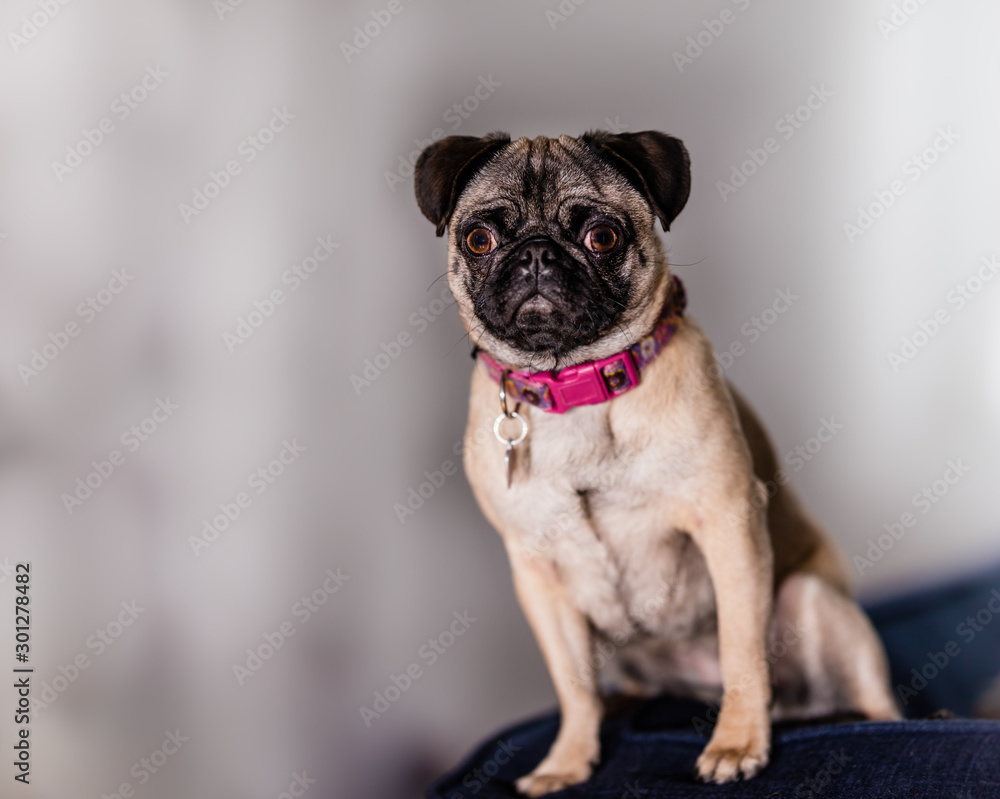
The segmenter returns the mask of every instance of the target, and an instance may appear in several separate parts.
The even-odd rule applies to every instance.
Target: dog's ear
[[[614,134],[600,131],[584,134],[582,140],[626,177],[638,191],[644,195],[665,230],[669,230],[669,226],[686,204],[690,191],[690,164],[687,150],[680,140],[656,131]]]
[[[415,165],[414,185],[417,202],[422,212],[436,227],[436,234],[441,237],[450,219],[461,192],[476,173],[486,164],[489,159],[510,142],[510,136],[504,133],[492,133],[484,137],[449,136],[424,148]]]

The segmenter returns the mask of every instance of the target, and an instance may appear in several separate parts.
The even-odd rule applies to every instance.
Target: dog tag
[[[504,462],[508,489],[511,487],[514,467],[514,448],[524,440],[528,432],[528,425],[526,420],[519,412],[515,411],[508,414],[501,413],[496,419],[493,426],[494,435],[499,442],[505,446]],[[502,435],[500,428],[502,422],[507,419],[515,419],[521,423],[521,430],[517,438],[507,438]]]

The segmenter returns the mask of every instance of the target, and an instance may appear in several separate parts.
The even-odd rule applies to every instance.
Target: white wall
[[[949,292],[974,276],[983,258],[998,258],[998,9],[994,3],[902,3],[916,11],[897,31],[879,31],[891,3],[712,2],[699,4],[410,2],[349,62],[341,48],[385,3],[242,3],[221,18],[211,2],[69,3],[30,40],[10,39],[41,6],[16,0],[1,11],[0,88],[5,123],[0,128],[0,561],[33,563],[35,696],[80,654],[89,664],[32,722],[33,782],[23,796],[109,795],[127,780],[144,797],[199,795],[277,796],[305,768],[312,796],[397,797],[503,723],[552,705],[545,669],[512,597],[505,557],[461,476],[452,477],[402,525],[392,507],[449,459],[462,434],[470,360],[453,308],[425,325],[412,316],[440,295],[445,248],[414,205],[410,175],[386,179],[435,128],[465,134],[556,135],[603,127],[666,130],[687,142],[695,173],[691,201],[665,239],[696,315],[721,352],[737,341],[746,347],[726,372],[763,415],[782,454],[806,445],[826,418],[844,426],[791,478],[848,555],[864,555],[885,524],[910,511],[917,523],[856,580],[870,598],[996,563],[1000,416],[1000,278],[960,310]],[[196,557],[188,539],[292,438],[307,449]],[[72,515],[60,497],[116,448],[126,460]],[[414,661],[423,675],[369,729],[359,711]],[[287,300],[232,354],[222,337],[276,287]],[[143,786],[129,769],[176,728],[191,739]],[[413,342],[359,397],[349,379],[403,331]],[[241,686],[232,669],[285,621],[296,633]],[[177,207],[234,158],[241,169],[204,211],[185,220]],[[950,319],[913,360],[894,370],[887,357],[941,308]],[[897,179],[905,190],[870,228],[850,241],[843,227]],[[326,236],[340,245],[297,292],[280,280]],[[70,321],[80,330],[27,385],[18,368]],[[135,452],[119,437],[167,398],[180,407]],[[718,185],[770,136],[778,148],[737,191],[722,198]],[[106,116],[115,128],[68,174],[51,166]],[[351,578],[307,621],[292,606],[338,568]],[[925,515],[912,502],[955,459],[969,470]],[[464,610],[477,620],[434,665],[419,652]],[[90,323],[76,308],[107,285],[115,268],[135,277]],[[104,652],[86,642],[134,599],[144,610]],[[276,107],[295,116],[251,162],[239,144],[269,122]],[[807,100],[815,86],[831,94],[787,140],[775,122]],[[770,306],[781,289],[799,298],[755,341],[744,326]],[[908,165],[944,128],[958,137],[916,181]],[[125,119],[112,103],[158,67],[166,74]],[[690,64],[674,57],[726,10],[731,20]],[[0,739],[11,741],[14,694],[0,690]],[[482,79],[493,88],[472,112],[454,113]],[[6,577],[0,599],[12,603],[14,578]],[[9,613],[0,640],[14,645]],[[13,768],[5,757],[0,778],[9,785]],[[575,8],[563,21],[545,12]]]

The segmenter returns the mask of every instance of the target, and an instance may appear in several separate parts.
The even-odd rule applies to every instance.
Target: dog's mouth
[[[549,299],[539,292],[536,292],[523,301],[517,309],[514,316],[514,321],[519,328],[527,330],[537,330],[550,325],[553,320],[553,316],[557,314],[555,304]]]
[[[516,332],[515,342],[520,347],[534,352],[565,349],[567,345],[566,331],[567,327],[566,321],[551,301],[538,293],[521,304],[515,315],[513,327]]]

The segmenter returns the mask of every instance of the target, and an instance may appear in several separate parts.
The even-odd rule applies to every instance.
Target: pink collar
[[[504,375],[507,395],[517,401],[522,401],[547,412],[561,414],[574,407],[601,403],[618,396],[634,388],[639,384],[641,371],[651,363],[668,343],[681,322],[686,304],[685,291],[679,278],[674,274],[672,288],[665,305],[652,331],[631,347],[606,358],[565,368],[559,371],[533,372],[514,371],[504,367],[483,351],[478,353],[490,376],[498,385]]]

